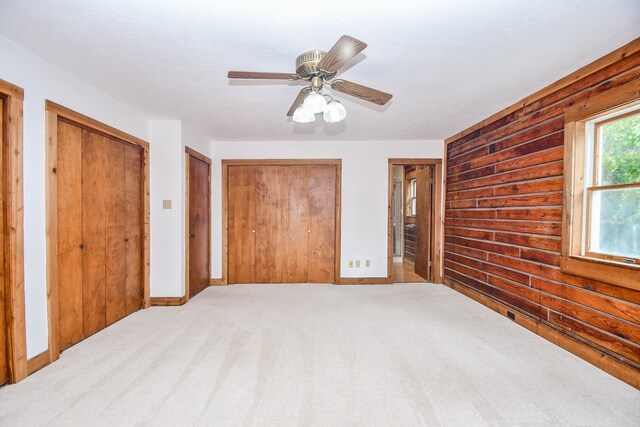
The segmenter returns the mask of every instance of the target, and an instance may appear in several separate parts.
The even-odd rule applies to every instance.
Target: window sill
[[[598,258],[592,258],[581,256],[569,256],[561,258],[561,269],[563,272],[582,277],[596,280],[622,287],[636,290],[640,290],[640,265],[628,264],[612,261],[603,260]]]

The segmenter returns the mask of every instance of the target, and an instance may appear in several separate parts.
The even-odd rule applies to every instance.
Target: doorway
[[[441,283],[441,239],[442,231],[441,208],[442,180],[442,159],[389,159],[389,189],[388,278],[391,283],[418,282],[428,282]]]
[[[210,267],[211,263],[211,159],[186,146],[186,187],[187,195],[186,212],[185,217],[187,222],[185,227],[186,235],[186,294],[190,299],[209,286],[211,281]]]

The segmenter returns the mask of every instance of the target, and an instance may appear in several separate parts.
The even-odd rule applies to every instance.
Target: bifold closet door
[[[228,168],[227,180],[228,184],[228,238],[229,242],[228,249],[228,274],[230,283],[256,283],[255,266],[255,212],[256,208],[255,204],[256,192],[255,168],[250,166],[234,166]]]
[[[59,348],[63,350],[80,341],[84,338],[83,327],[83,244],[82,235],[83,229],[82,178],[82,128],[58,120],[57,133],[57,161],[56,165],[57,191],[58,277],[58,310]]]
[[[283,219],[283,231],[280,245],[283,251],[282,264],[282,282],[287,283],[308,283],[309,274],[309,253],[308,246],[310,232],[309,228],[308,167],[304,166],[291,166],[284,168],[283,185],[283,205],[282,209]]]
[[[142,261],[142,212],[143,208],[142,171],[142,153],[141,149],[63,121],[59,121],[57,139],[57,192],[58,272],[58,322],[60,351],[65,349],[141,308],[143,298]]]
[[[335,283],[336,190],[336,169],[334,165],[302,166],[295,165],[277,166],[232,166],[227,167],[228,197],[228,261],[229,283]]]
[[[309,226],[309,239],[308,244],[309,264],[308,283],[335,283],[335,248],[336,218],[336,173],[335,166],[308,166],[308,188],[309,210],[308,220]]]

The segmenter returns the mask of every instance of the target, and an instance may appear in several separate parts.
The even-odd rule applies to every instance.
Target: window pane
[[[623,184],[636,182],[640,182],[640,112],[604,124],[600,128],[600,145],[599,174],[600,178],[599,185]]]
[[[635,258],[640,258],[640,188],[628,188],[622,189],[597,191],[593,192],[591,209],[590,248],[592,252],[630,257]]]

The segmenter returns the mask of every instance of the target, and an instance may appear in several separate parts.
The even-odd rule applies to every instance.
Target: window
[[[592,165],[586,180],[587,202],[585,206],[587,233],[586,253],[594,257],[617,260],[623,262],[639,264],[640,254],[640,111],[635,109],[625,114],[617,114],[610,118],[587,123],[587,151],[588,155],[587,164]]]
[[[635,90],[623,85],[567,109],[565,115],[565,212],[563,218],[562,270],[574,274],[640,290],[640,101]]]
[[[408,191],[407,204],[407,216],[416,216],[416,179],[414,178],[409,181]]]

